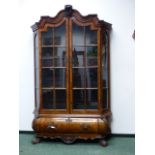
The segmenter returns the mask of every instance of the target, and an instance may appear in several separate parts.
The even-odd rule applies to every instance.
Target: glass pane
[[[90,66],[97,66],[97,47],[96,46],[94,47],[87,47],[86,51],[87,53],[87,65]]]
[[[97,44],[97,31],[96,30],[92,30],[91,31],[90,26],[87,26],[85,30],[86,32],[86,43],[87,45],[92,44]]]
[[[103,70],[102,75],[103,83],[103,87],[108,87],[108,37],[107,33],[104,33],[103,37],[103,41],[102,56],[102,66]]]
[[[107,88],[103,88],[103,108],[108,108],[108,89]]]
[[[34,40],[35,46],[34,44],[35,52],[35,68],[39,68],[39,55],[38,42],[38,34],[36,34],[34,38],[35,42]]]
[[[73,88],[84,88],[85,85],[84,80],[85,80],[84,75],[84,68],[74,68],[73,71]]]
[[[84,27],[76,25],[77,24],[73,23],[72,31],[73,41],[73,45],[84,45]]]
[[[42,58],[52,58],[53,56],[53,48],[49,47],[42,47]]]
[[[40,90],[36,88],[35,91],[35,99],[36,105],[37,107],[35,108],[39,109],[40,103]]]
[[[65,67],[66,65],[66,48],[55,47],[54,50],[54,66],[57,67],[61,66]]]
[[[53,70],[49,68],[45,68],[43,69],[42,70],[42,87],[52,87],[53,85]]]
[[[56,90],[56,101],[55,99],[56,105],[56,109],[66,109],[66,90]]]
[[[53,43],[53,38],[52,40],[53,32],[53,28],[47,28],[49,29],[45,32],[42,32],[42,45],[52,45]]]
[[[87,87],[90,88],[97,88],[98,87],[97,82],[98,81],[97,78],[97,68],[87,68],[86,71]]]
[[[43,89],[42,94],[43,108],[48,109],[53,109],[54,108],[53,95],[53,91],[51,90],[44,90]]]
[[[75,46],[77,47],[73,47],[72,59],[72,63],[73,67],[84,66],[84,47],[79,47]]]
[[[73,108],[76,109],[85,109],[84,102],[85,95],[84,94],[84,90],[73,90]]]
[[[49,67],[53,66],[53,59],[49,59],[51,58],[47,59],[42,59],[42,67]]]
[[[65,46],[66,44],[66,31],[64,23],[63,25],[62,25],[58,27],[54,28],[54,45],[61,45]]]
[[[55,87],[64,88],[66,87],[66,69],[62,68],[57,68],[59,69],[55,69]]]
[[[36,68],[35,71],[35,88],[39,88],[39,81],[40,83],[39,79],[40,81],[39,74],[39,68]]]
[[[103,108],[108,108],[108,86],[109,88],[108,83],[108,36],[107,32],[104,32],[103,37],[102,43],[103,41],[102,50],[102,75],[103,91]]]
[[[40,81],[38,80],[40,80],[39,75],[39,56],[38,41],[38,34],[36,34],[34,38],[34,44],[35,52],[34,50],[35,54],[35,96],[36,108],[39,109],[40,105],[40,94],[39,85]]]
[[[97,109],[98,107],[98,103],[97,105],[98,101],[97,103],[98,99],[98,91],[96,90],[87,90],[86,93],[87,91],[86,95],[87,109]]]
[[[39,55],[38,42],[38,35],[36,34],[34,38],[35,42],[34,48],[35,46],[35,52],[34,50],[35,54],[35,88],[39,88]]]
[[[47,47],[43,47],[42,50],[42,67],[49,67],[53,66],[53,48]]]

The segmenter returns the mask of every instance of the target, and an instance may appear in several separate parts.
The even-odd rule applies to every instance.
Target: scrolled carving
[[[77,138],[74,136],[64,136],[66,137],[62,137],[61,139],[64,143],[69,144],[71,144],[75,142]]]
[[[33,31],[37,31],[36,30],[44,28],[45,24],[57,24],[59,23],[67,17],[67,18],[71,18],[75,20],[76,22],[88,25],[88,24],[94,27],[102,27],[102,26],[106,28],[108,30],[112,29],[111,28],[111,24],[106,22],[102,20],[99,20],[96,14],[93,14],[84,16],[80,14],[81,13],[74,9],[73,10],[71,5],[66,5],[64,10],[61,10],[55,17],[43,16],[41,18],[39,22],[37,22],[33,25],[31,27]]]

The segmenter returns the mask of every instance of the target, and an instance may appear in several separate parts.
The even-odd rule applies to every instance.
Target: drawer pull
[[[56,127],[52,125],[50,125],[46,128],[55,129],[56,129]]]

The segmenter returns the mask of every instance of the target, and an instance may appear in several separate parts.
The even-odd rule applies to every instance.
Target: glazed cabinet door
[[[47,26],[44,30],[41,31],[40,35],[40,49],[41,53],[40,57],[41,59],[40,61],[41,65],[40,64],[41,71],[40,69],[41,75],[41,108],[47,110],[58,110],[67,111],[67,59],[67,54],[68,48],[66,39],[67,34],[66,19],[64,22],[58,25]]]
[[[99,110],[99,103],[100,98],[99,94],[100,86],[100,64],[99,57],[100,53],[99,48],[99,44],[98,40],[99,38],[97,29],[92,29],[90,24],[84,25],[81,24],[76,22],[73,17],[73,20],[70,20],[71,32],[71,62],[70,73],[72,83],[71,84],[71,91],[72,111],[73,113],[80,112],[80,110],[83,114],[83,112],[87,113],[88,112],[92,113]]]
[[[80,23],[77,19],[70,17],[72,18],[65,18],[60,22],[56,24],[47,24],[35,34],[34,40],[35,54],[35,94],[37,109],[41,109],[45,112],[51,111],[54,113],[97,113],[101,112],[104,110],[109,108],[109,95],[110,97],[109,90],[109,37],[108,32],[102,32],[101,27],[94,26],[92,22]]]

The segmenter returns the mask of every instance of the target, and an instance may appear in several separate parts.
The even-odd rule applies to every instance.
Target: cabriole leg
[[[108,144],[106,140],[105,139],[101,139],[100,141],[100,145],[104,147],[108,146]]]
[[[34,137],[33,141],[32,139],[32,144],[36,144],[40,143],[41,139],[38,137]]]

